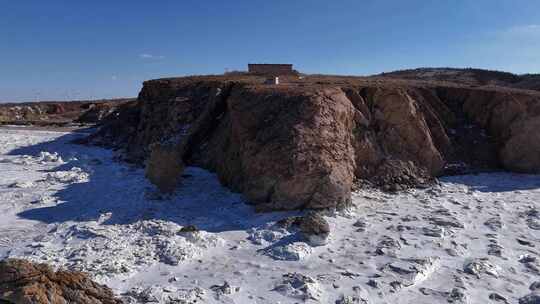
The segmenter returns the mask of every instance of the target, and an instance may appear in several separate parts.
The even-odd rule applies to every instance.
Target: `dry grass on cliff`
[[[518,88],[491,84],[483,85],[462,83],[445,80],[428,80],[408,79],[396,77],[374,76],[363,77],[359,76],[324,75],[320,74],[295,76],[280,76],[280,85],[269,85],[264,83],[269,77],[247,74],[210,75],[190,76],[185,77],[154,79],[146,82],[160,82],[173,83],[178,86],[186,85],[191,83],[204,82],[230,82],[241,83],[257,90],[277,90],[281,92],[298,93],[299,91],[306,92],[331,87],[369,87],[392,88],[408,88],[412,87],[421,88],[446,87],[461,88],[517,93],[540,96],[540,92],[525,88]]]

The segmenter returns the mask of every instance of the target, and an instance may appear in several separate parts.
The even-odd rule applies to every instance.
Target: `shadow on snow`
[[[141,220],[161,220],[174,222],[181,226],[194,225],[203,230],[217,232],[259,227],[270,221],[274,221],[296,213],[290,212],[286,213],[280,212],[264,214],[255,213],[252,207],[246,204],[239,194],[233,193],[220,184],[216,175],[200,168],[188,167],[185,172],[183,181],[174,195],[166,198],[161,198],[155,187],[148,183],[141,168],[112,161],[113,152],[102,148],[81,146],[69,142],[83,135],[71,132],[52,141],[12,150],[8,155],[38,155],[41,151],[56,152],[67,162],[49,171],[67,171],[74,167],[79,167],[89,174],[89,182],[69,184],[52,195],[60,202],[56,205],[31,209],[19,213],[19,217],[49,223],[60,223],[68,221],[91,221],[103,219],[102,223],[107,225],[132,223]],[[508,173],[485,174],[443,177],[441,181],[466,185],[477,191],[486,192],[501,192],[540,188],[540,176]]]
[[[59,201],[55,206],[38,207],[20,212],[17,216],[46,223],[61,223],[69,221],[99,221],[104,225],[127,224],[142,220],[161,220],[174,222],[181,226],[194,225],[200,229],[211,232],[219,232],[263,226],[270,221],[275,221],[293,213],[280,213],[256,214],[251,206],[247,205],[239,194],[231,192],[220,184],[216,175],[200,168],[188,167],[185,172],[183,181],[174,195],[164,198],[155,189],[144,177],[143,169],[113,161],[113,151],[94,147],[87,147],[69,143],[82,135],[70,133],[54,140],[12,150],[8,155],[39,155],[40,151],[56,152],[67,162],[49,171],[68,171],[74,167],[79,167],[89,174],[89,182],[67,184],[50,195]]]
[[[458,176],[451,176],[439,178],[443,182],[447,182],[466,185],[475,191],[490,193],[506,192],[522,190],[527,190],[540,188],[540,175],[519,174],[507,172],[498,172],[494,173],[487,173],[473,174]]]

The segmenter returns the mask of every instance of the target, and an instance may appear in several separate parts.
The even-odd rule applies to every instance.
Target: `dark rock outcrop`
[[[89,124],[94,124],[98,123],[102,120],[108,115],[113,112],[118,104],[113,103],[109,102],[105,102],[101,103],[91,103],[83,106],[84,110],[74,122]]]
[[[161,144],[154,144],[151,149],[151,153],[146,166],[146,176],[153,184],[157,185],[160,191],[164,193],[169,193],[173,192],[177,186],[184,167],[181,156],[178,151],[177,146],[169,146]]]
[[[98,123],[104,118],[115,110],[119,106],[133,100],[131,99],[113,99],[111,100],[81,101],[65,101],[57,102],[53,101],[43,102],[19,103],[10,103],[0,104],[0,124],[9,124],[30,125],[47,126],[52,125],[59,126],[68,125],[73,123],[90,124],[94,124]]]
[[[306,208],[316,209],[341,207],[348,204],[354,181],[367,180],[378,186],[391,191],[429,184],[436,176],[483,170],[504,169],[521,172],[540,172],[540,143],[537,132],[527,133],[538,128],[540,119],[540,95],[525,91],[502,89],[479,89],[460,86],[398,81],[374,81],[352,78],[311,77],[282,86],[263,86],[256,79],[215,76],[157,80],[145,82],[137,102],[121,107],[112,119],[89,142],[110,145],[124,150],[128,160],[143,164],[147,159],[150,176],[165,176],[154,180],[162,188],[172,189],[184,164],[199,166],[216,172],[223,184],[242,194],[261,211]],[[172,154],[152,156],[151,147],[171,146],[178,159],[170,158]]]
[[[493,162],[490,158],[495,158],[502,168],[510,171],[526,173],[540,173],[540,135],[536,131],[540,125],[540,96],[536,94],[530,94],[520,91],[476,90],[467,90],[452,88],[439,89],[445,95],[462,105],[463,112],[470,118],[470,122],[474,123],[492,138],[492,143],[483,151],[493,151],[494,155],[479,155],[483,159]],[[475,141],[471,144],[477,145],[479,141]]]
[[[43,264],[33,264],[24,260],[7,259],[9,260],[0,261],[0,303],[4,302],[14,304],[65,304],[69,303],[92,304],[119,304],[123,302],[115,298],[111,290],[90,280],[85,274],[76,272],[59,271],[55,272],[48,266]]]

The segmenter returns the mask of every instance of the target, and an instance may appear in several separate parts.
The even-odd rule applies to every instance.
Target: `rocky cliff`
[[[137,102],[123,107],[97,134],[89,138],[90,142],[114,146],[125,151],[126,159],[143,164],[146,160],[148,177],[164,191],[173,191],[185,165],[201,166],[217,173],[222,183],[243,194],[261,210],[275,210],[305,208],[332,208],[346,205],[356,181],[368,181],[387,190],[395,190],[427,184],[434,178],[441,175],[483,170],[503,169],[531,173],[540,172],[540,137],[536,131],[540,125],[540,93],[498,88],[474,88],[458,85],[411,81],[385,80],[365,78],[316,76],[291,80],[280,86],[262,85],[262,80],[255,77],[223,77],[215,76],[155,80],[145,82]]]

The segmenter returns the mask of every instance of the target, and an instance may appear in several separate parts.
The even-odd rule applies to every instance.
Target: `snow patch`
[[[62,158],[57,152],[53,152],[53,153],[41,151],[39,155],[36,159],[38,161],[42,163],[50,163],[50,162],[54,163],[63,164],[64,162]]]
[[[172,286],[165,287],[158,285],[154,285],[146,288],[140,287],[134,287],[123,294],[122,300],[127,304],[152,303],[175,304],[183,304],[196,303],[204,299],[206,292],[202,289],[198,287],[187,289],[183,289]]]
[[[273,290],[285,296],[305,301],[310,300],[319,300],[322,295],[322,291],[317,280],[308,276],[298,273],[290,273],[283,275],[283,280],[277,284]]]
[[[275,246],[268,250],[265,250],[267,255],[277,260],[293,261],[297,261],[304,260],[312,254],[313,250],[311,246],[305,243],[301,242],[294,242],[294,243],[282,245]]]
[[[92,222],[64,227],[60,225],[55,230],[55,239],[50,241],[44,236],[44,241],[31,244],[21,250],[12,252],[10,257],[17,258],[24,258],[39,262],[46,262],[59,267],[65,267],[71,270],[81,271],[91,273],[96,280],[103,282],[115,276],[126,276],[146,266],[150,266],[160,262],[169,265],[177,265],[186,260],[191,260],[201,257],[206,250],[223,245],[223,241],[215,235],[202,231],[190,233],[183,235],[177,232],[183,227],[173,223],[157,220],[146,220],[127,225],[102,225],[98,222]]]
[[[64,183],[68,184],[77,183],[84,183],[89,181],[89,174],[78,167],[74,167],[67,171],[59,171],[47,173],[46,178],[45,176],[45,181],[51,183]]]
[[[240,196],[221,186],[216,175],[198,168],[187,167],[182,184],[174,195],[153,197],[153,188],[144,177],[144,170],[114,161],[114,153],[104,149],[70,144],[74,134],[23,130],[0,131],[0,214],[0,258],[19,257],[87,272],[125,297],[127,303],[232,303],[284,304],[302,302],[313,303],[483,303],[493,301],[516,303],[534,298],[540,268],[538,255],[540,220],[540,176],[500,173],[445,177],[437,186],[427,189],[413,189],[392,194],[373,189],[362,189],[352,194],[352,206],[347,211],[324,214],[332,230],[330,242],[321,248],[307,245],[294,228],[286,229],[275,223],[299,214],[293,212],[258,214]]]

